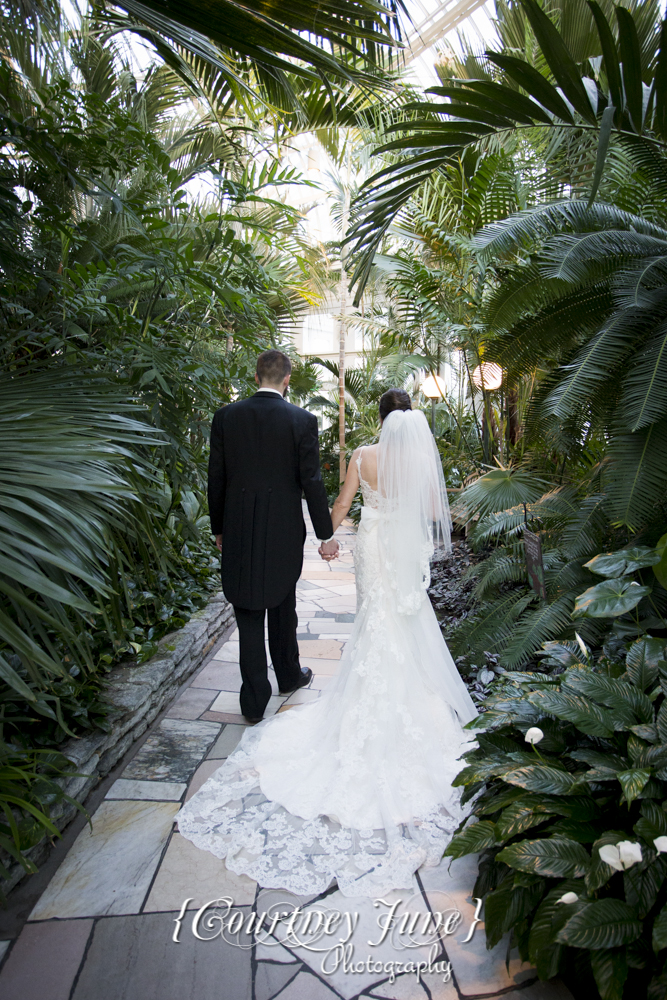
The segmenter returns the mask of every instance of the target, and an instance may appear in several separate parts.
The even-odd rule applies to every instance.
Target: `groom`
[[[306,533],[301,502],[303,492],[317,537],[323,541],[319,551],[326,560],[338,553],[319,463],[317,418],[312,414],[284,400],[291,373],[291,360],[279,350],[268,350],[258,356],[255,379],[259,387],[254,395],[221,408],[214,415],[211,431],[208,489],[211,529],[222,555],[222,585],[225,596],[233,604],[239,632],[241,681],[240,708],[248,723],[260,722],[271,694],[264,638],[264,618],[268,609],[269,650],[281,695],[309,684],[313,671],[300,668],[297,638],[296,584],[301,572]]]

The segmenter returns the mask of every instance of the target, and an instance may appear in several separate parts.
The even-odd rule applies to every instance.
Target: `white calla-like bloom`
[[[616,845],[611,844],[605,845],[599,848],[599,855],[601,860],[616,870],[623,871],[642,861],[642,853],[640,844],[628,841],[623,841]]]
[[[599,848],[599,855],[601,860],[616,870],[620,871],[624,870],[620,860],[620,853],[616,845],[608,844]]]
[[[667,852],[667,836],[662,835],[654,839],[653,841],[655,848],[659,853],[663,853]]]
[[[579,898],[577,894],[571,891],[566,893],[556,901],[557,903],[570,904],[577,902]]]
[[[525,741],[532,745],[538,743],[543,739],[544,735],[543,731],[538,727],[532,727],[527,730],[525,737]]]
[[[575,631],[576,640],[580,648],[585,659],[587,659],[589,655],[588,649],[578,633]]]
[[[623,841],[618,844],[618,848],[620,853],[620,859],[626,869],[634,864],[643,861],[641,845],[637,842]]]

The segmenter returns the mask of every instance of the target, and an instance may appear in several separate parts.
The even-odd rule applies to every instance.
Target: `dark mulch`
[[[434,561],[431,566],[431,585],[428,591],[434,610],[446,639],[451,635],[453,631],[471,612],[474,579],[463,579],[464,572],[480,561],[481,556],[473,553],[463,538],[452,538],[452,553],[443,560]]]
[[[466,571],[484,558],[485,553],[474,554],[463,538],[452,538],[452,554],[443,560],[434,561],[431,566],[431,584],[428,593],[445,640],[449,641],[455,629],[473,610],[472,591],[475,583],[470,574],[465,578]],[[476,657],[476,662],[472,662],[468,656],[458,656],[455,661],[460,674],[476,704],[481,708],[488,692],[488,685],[502,670],[498,665],[498,657],[492,653],[486,652]]]

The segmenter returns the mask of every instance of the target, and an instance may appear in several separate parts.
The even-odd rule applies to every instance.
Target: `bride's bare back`
[[[373,491],[377,491],[378,485],[377,456],[379,445],[363,446],[355,451],[350,458],[346,476],[343,486],[332,508],[332,524],[335,532],[347,514],[354,498],[360,486],[359,467],[361,465],[361,476]]]

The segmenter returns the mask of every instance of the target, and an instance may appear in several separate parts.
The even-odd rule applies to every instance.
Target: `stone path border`
[[[391,892],[383,901],[343,898],[335,885],[318,897],[296,897],[280,890],[262,890],[252,880],[229,873],[223,862],[193,846],[174,830],[173,818],[183,799],[194,793],[238,743],[245,725],[238,706],[238,640],[233,631],[151,728],[129,763],[125,760],[104,781],[94,805],[93,830],[81,825],[42,876],[41,891],[23,899],[23,922],[15,913],[16,930],[0,942],[0,994],[4,1000],[353,1000],[463,1000],[502,996],[509,1000],[573,1000],[561,982],[539,983],[533,970],[512,954],[506,968],[506,941],[487,952],[481,924],[467,944],[463,943],[476,908],[470,896],[476,870],[474,857],[418,872],[411,892]],[[354,618],[353,528],[346,526],[340,532],[344,550],[340,560],[326,566],[317,556],[317,541],[309,532],[303,574],[298,586],[299,640],[303,664],[313,667],[312,685],[287,698],[279,697],[275,686],[268,712],[288,711],[293,705],[319,697],[335,670]],[[195,920],[199,907],[226,896],[240,928],[227,926],[225,941],[217,934],[220,923]],[[350,920],[352,955],[334,971],[322,968],[322,947],[334,948]],[[435,916],[459,909],[463,922],[450,933],[433,932]],[[398,920],[398,931],[383,940],[377,917],[393,907]],[[289,936],[289,922],[267,925],[274,910],[295,912],[298,939]],[[248,933],[248,924],[268,912],[261,942]],[[432,967],[419,977],[403,967],[406,962],[429,962]],[[327,916],[336,933],[317,936],[316,927]]]

